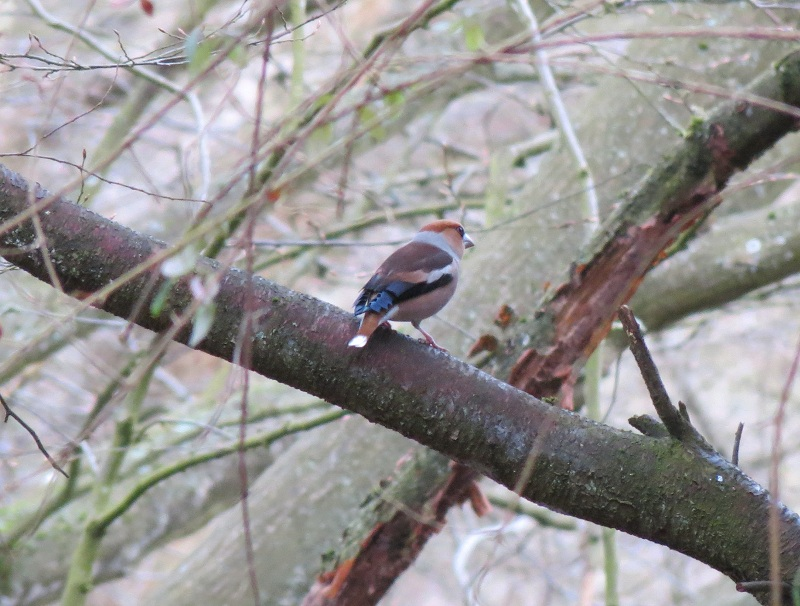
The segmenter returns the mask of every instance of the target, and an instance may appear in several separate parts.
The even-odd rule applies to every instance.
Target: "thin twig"
[[[779,490],[780,486],[780,447],[786,407],[800,364],[800,340],[798,340],[793,359],[782,390],[774,419],[774,431],[769,478],[769,490],[773,500],[769,515],[769,534],[770,578],[772,585],[770,604],[778,606],[781,602],[781,593],[780,586],[782,573],[781,566],[781,551],[780,522],[777,502],[780,498]]]
[[[489,503],[499,508],[521,515],[529,517],[536,521],[541,527],[554,528],[559,530],[574,531],[579,527],[574,519],[548,510],[540,506],[536,505],[505,489],[501,489],[496,485],[488,485],[484,490]]]
[[[432,214],[436,215],[449,211],[459,210],[461,206],[458,202],[452,201],[418,207],[406,208],[394,211],[390,214],[383,211],[364,215],[354,222],[331,230],[326,232],[327,240],[314,240],[305,244],[301,242],[296,248],[280,253],[274,254],[254,267],[254,271],[258,272],[275,264],[293,259],[301,255],[311,247],[325,242],[326,246],[340,236],[361,231],[375,225],[387,224],[392,220],[397,220],[424,216]],[[466,204],[467,208],[478,208],[484,206],[484,201]],[[253,243],[258,246],[269,246],[269,240],[257,240]],[[386,245],[392,241],[385,241]]]
[[[185,100],[191,109],[196,124],[200,164],[200,172],[206,179],[210,173],[210,157],[208,152],[205,134],[205,120],[202,106],[196,94],[179,86],[156,72],[133,64],[126,66],[131,73]],[[70,34],[90,48],[111,62],[121,63],[119,57],[105,46],[99,39],[89,33],[83,27],[76,27],[69,23],[61,20],[46,10],[39,0],[26,0],[28,5],[36,16],[44,20],[50,27]],[[208,184],[204,183],[200,198],[206,198]]]
[[[534,56],[537,70],[549,105],[559,129],[576,163],[583,182],[586,194],[587,216],[592,226],[590,232],[599,225],[599,204],[594,179],[585,155],[563,101],[550,65],[547,52],[542,44],[543,40],[538,21],[527,0],[520,0],[517,4],[518,9],[528,22],[534,44]]]
[[[15,419],[32,437],[40,451],[50,463],[52,467],[68,478],[70,477],[48,452],[36,433],[20,416],[13,412],[1,394],[0,397],[0,402],[5,410],[4,423],[8,421],[9,417]]]
[[[255,120],[251,143],[251,158],[248,173],[248,184],[247,195],[252,195],[258,191],[257,179],[258,157],[258,152],[261,147],[261,127],[263,119],[264,100],[267,78],[267,71],[271,57],[272,37],[274,29],[274,16],[271,11],[266,18],[267,38],[265,42],[261,60],[261,68],[259,76],[255,106]]]
[[[648,349],[645,343],[639,326],[630,308],[623,305],[619,311],[619,316],[629,340],[629,346],[638,365],[656,411],[670,436],[687,446],[711,454],[719,454],[713,447],[691,423],[686,406],[683,402],[678,402],[678,408],[672,404]]]
[[[744,424],[740,422],[738,425],[735,436],[732,453],[731,461],[733,465],[738,466],[739,462],[739,450],[743,431],[744,427]]]
[[[681,439],[685,436],[685,421],[681,416],[678,410],[672,403],[661,379],[657,368],[644,341],[639,325],[629,307],[622,306],[619,311],[619,316],[628,337],[630,348],[638,365],[656,411],[669,432],[674,438]]]
[[[253,246],[261,248],[277,248],[290,246],[295,247],[324,247],[328,248],[341,247],[371,247],[399,245],[407,242],[408,238],[398,239],[369,242],[354,240],[292,240],[253,240]]]
[[[663,424],[653,417],[648,415],[637,415],[629,418],[628,423],[644,435],[653,438],[668,438],[670,434],[669,433]]]
[[[340,410],[331,410],[311,419],[287,423],[280,428],[267,433],[248,437],[244,447],[239,440],[211,451],[192,456],[158,469],[145,477],[114,505],[96,519],[96,528],[101,531],[106,530],[110,524],[131,508],[148,490],[160,482],[196,466],[240,452],[243,447],[247,450],[267,447],[284,437],[312,429],[337,420],[346,415],[348,411]]]
[[[773,589],[784,596],[788,599],[791,599],[791,595],[792,587],[790,583],[784,582],[773,583],[772,581],[744,581],[736,583],[736,590],[740,592],[754,593],[772,591]]]

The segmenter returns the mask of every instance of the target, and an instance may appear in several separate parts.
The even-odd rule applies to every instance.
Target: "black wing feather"
[[[378,291],[370,289],[369,283],[365,286],[355,303],[354,315],[357,316],[369,311],[377,313],[385,313],[399,303],[419,296],[449,284],[453,279],[452,274],[443,274],[440,278],[432,282],[424,282],[420,283],[400,281],[391,282]]]

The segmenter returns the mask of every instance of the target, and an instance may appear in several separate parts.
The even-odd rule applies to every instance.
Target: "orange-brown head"
[[[415,240],[426,240],[430,237],[425,234],[439,234],[459,259],[463,256],[465,250],[470,247],[474,246],[474,242],[466,233],[464,228],[460,223],[450,220],[437,220],[422,227],[415,238]]]

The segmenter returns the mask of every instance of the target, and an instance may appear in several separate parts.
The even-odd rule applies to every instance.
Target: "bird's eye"
[[[462,237],[464,237],[465,233],[465,229],[461,226],[458,226],[457,230],[458,234]]]

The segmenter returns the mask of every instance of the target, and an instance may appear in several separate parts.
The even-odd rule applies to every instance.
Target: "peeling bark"
[[[557,287],[543,304],[528,335],[533,338],[534,346],[524,350],[510,370],[509,383],[539,397],[553,396],[563,389],[565,404],[571,408],[571,385],[575,379],[575,365],[585,359],[605,336],[619,306],[627,302],[637,289],[645,274],[681,234],[707,215],[721,200],[719,194],[735,172],[743,169],[798,125],[797,112],[790,110],[800,104],[800,56],[796,51],[779,63],[774,72],[764,75],[747,89],[747,100],[735,99],[719,106],[706,121],[694,123],[680,145],[651,171],[607,220],[565,283]],[[788,107],[783,113],[767,106],[767,101],[776,101]],[[545,348],[537,348],[536,334],[548,334]],[[756,98],[765,99],[764,104],[755,103]]]
[[[332,568],[323,573],[303,601],[303,606],[353,606],[375,604],[383,597],[399,575],[414,562],[429,539],[444,526],[446,515],[450,508],[471,499],[476,495],[478,473],[462,465],[449,465],[446,458],[428,449],[417,453],[403,465],[402,476],[399,481],[387,480],[388,489],[373,496],[355,518],[359,527],[344,532],[347,543],[337,554],[339,559]],[[371,529],[362,528],[366,519],[372,522]],[[480,514],[485,512],[482,503],[474,509]],[[448,477],[448,481],[442,485],[437,481],[442,477]],[[443,467],[453,467],[450,473],[445,475]]]

